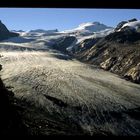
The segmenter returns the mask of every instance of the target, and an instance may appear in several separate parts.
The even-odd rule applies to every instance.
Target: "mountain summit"
[[[1,20],[0,21],[0,33],[9,33],[9,31],[5,25],[3,24]]]
[[[90,32],[96,32],[107,29],[112,28],[107,26],[103,24],[102,24],[99,22],[86,22],[88,23],[83,23],[81,24],[76,28],[73,30],[86,30]]]
[[[138,31],[139,33],[140,25],[140,20],[138,20],[134,18],[135,19],[132,19],[127,21],[123,21],[119,23],[115,29],[115,31],[119,31],[130,30]]]
[[[7,39],[11,37],[15,37],[19,35],[16,33],[10,32],[7,28],[1,21],[0,19],[0,40],[2,40]]]
[[[114,28],[105,25],[99,22],[86,22],[88,23],[83,23],[81,24],[76,28],[70,30],[66,30],[63,32],[68,33],[75,33],[73,34],[77,33],[79,36],[79,34],[82,35],[92,34],[96,32],[98,32],[109,29],[113,29]]]

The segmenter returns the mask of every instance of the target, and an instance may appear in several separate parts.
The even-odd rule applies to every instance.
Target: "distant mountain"
[[[23,107],[19,107],[15,102],[17,101],[15,97],[13,92],[7,89],[0,77],[0,114],[1,112],[0,119],[0,134],[3,135],[8,135],[12,136],[16,135],[18,136],[22,135],[26,135],[30,134],[28,133],[28,129],[27,128],[23,122],[21,114],[19,112],[22,108]],[[2,67],[1,63],[0,66],[0,72],[2,68]],[[0,56],[1,58],[1,54]],[[4,29],[3,30],[4,32]]]
[[[15,37],[19,35],[18,33],[14,33],[9,31],[5,25],[0,21],[0,41],[3,40],[7,39],[11,37]]]
[[[94,33],[109,29],[109,30],[113,29],[113,28],[100,23],[101,22],[86,22],[88,23],[83,23],[81,24],[76,28],[69,30],[64,31],[62,32],[72,34],[79,35],[90,35]]]
[[[77,44],[86,39],[96,38],[100,38],[105,36],[113,32],[114,29],[98,22],[94,22],[90,23],[88,22],[83,24],[82,24],[78,26],[78,27],[74,29],[61,32],[60,33],[57,29],[51,30],[45,30],[41,29],[31,30],[27,32],[18,32],[22,38],[26,38],[23,40],[27,40],[28,41],[33,39],[34,41],[31,43],[36,42],[36,45],[37,43],[39,47],[41,44],[43,48],[43,44],[45,48],[47,47],[51,48],[50,47],[57,49],[58,51],[60,48],[65,52],[68,50],[69,50],[76,46]],[[17,40],[13,42],[15,43]],[[12,39],[9,40],[12,41]],[[63,45],[64,47],[64,48],[62,47]],[[59,41],[60,39],[60,43]],[[70,41],[71,39],[71,43]],[[60,46],[61,43],[61,47]]]
[[[76,28],[73,30],[85,30],[91,32],[98,32],[102,30],[108,29],[112,28],[107,26],[103,24],[102,24],[99,22],[91,22],[93,23],[87,22],[87,23],[83,23],[81,24]]]
[[[37,29],[35,30],[30,30],[30,32],[35,33],[48,33],[49,34],[58,32],[58,29],[50,30]]]
[[[113,32],[114,30],[114,28],[110,27],[100,23],[101,22],[86,22],[88,23],[83,23],[81,24],[76,28],[69,30],[67,30],[62,32],[68,35],[75,36],[76,38],[75,42],[72,43],[71,46],[67,47],[67,50],[70,51],[77,50],[79,49],[78,44],[82,43],[83,41],[87,39],[92,39],[90,40],[94,39],[97,40],[95,39],[99,40],[96,38],[100,38],[105,36]]]

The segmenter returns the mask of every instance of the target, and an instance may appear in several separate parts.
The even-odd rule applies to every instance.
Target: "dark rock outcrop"
[[[129,22],[138,21],[136,20],[138,19],[134,18],[127,21]]]
[[[88,39],[84,40],[78,44],[74,47],[73,47],[71,51],[73,52],[71,53],[77,53],[75,54],[81,53],[86,50],[91,48],[95,43],[98,43],[96,42],[100,39],[98,38],[94,38],[96,39]]]
[[[20,108],[16,108],[16,106],[12,103],[14,99],[13,97],[13,93],[7,90],[3,83],[1,79],[0,80],[0,113],[1,111],[0,116],[0,134],[3,135],[27,135],[28,131],[27,133],[26,127],[25,127],[17,110],[21,109]]]
[[[74,42],[76,38],[73,36],[65,36],[63,37],[59,40],[55,42],[55,44],[50,48],[58,50],[64,53],[67,53],[66,47],[67,48]]]
[[[127,21],[123,21],[119,23],[115,29],[115,31],[118,31],[126,22],[127,24]]]
[[[13,135],[19,136],[24,135],[28,135],[28,131],[26,127],[23,123],[21,116],[19,113],[19,111],[23,108],[18,107],[15,103],[15,100],[13,92],[12,92],[8,90],[7,89],[3,83],[1,79],[0,80],[0,134],[2,135],[15,136]],[[1,64],[0,66],[0,70],[2,68]]]
[[[140,33],[135,31],[135,30],[130,29],[132,28],[126,27],[124,28],[119,32],[116,32],[112,33],[105,37],[106,40],[108,41],[112,41],[120,43],[133,43],[139,40],[140,40]]]
[[[96,44],[100,39],[101,38],[96,38],[92,39],[93,38],[84,40],[75,46],[73,47],[71,51],[69,51],[69,54],[73,55],[75,57],[80,60],[85,59],[88,53],[87,50],[90,50],[94,44]]]
[[[121,28],[125,23],[137,21],[137,20],[138,19],[135,18],[131,19],[127,21],[122,21],[118,24],[114,30],[117,31],[120,29],[121,29]]]
[[[7,39],[11,37],[16,37],[20,35],[17,33],[10,32],[4,24],[0,21],[0,41]]]

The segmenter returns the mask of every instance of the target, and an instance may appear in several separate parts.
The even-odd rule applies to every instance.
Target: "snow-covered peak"
[[[81,24],[76,28],[69,30],[62,31],[65,33],[70,33],[77,32],[81,34],[86,33],[92,33],[101,31],[106,29],[110,29],[112,28],[107,26],[103,24],[102,24],[99,22],[86,22],[88,23],[83,23]]]
[[[136,20],[131,19],[133,20],[124,21],[120,22],[117,26],[115,30],[118,32],[126,29],[131,29],[137,31],[138,31],[138,30],[140,27],[140,20],[138,20],[134,19]]]
[[[84,23],[80,24],[77,28],[74,29],[81,30],[87,28],[85,27],[93,26],[94,25],[95,27],[95,24],[91,22],[86,22],[88,23]]]
[[[84,27],[91,26],[104,25],[99,22],[95,21],[96,22],[88,22],[82,23],[77,27]]]
[[[140,20],[137,21],[129,22],[123,25],[122,28],[126,27],[130,27],[136,29],[137,31],[137,28],[140,28]]]

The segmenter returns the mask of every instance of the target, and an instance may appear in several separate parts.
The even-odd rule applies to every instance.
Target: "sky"
[[[134,18],[140,19],[140,10],[138,9],[76,9],[56,8],[0,8],[0,20],[6,25],[9,30],[22,30],[27,31],[35,29],[44,29],[46,30],[57,29],[60,31],[66,30],[68,29],[72,29],[78,26],[79,24],[87,22],[93,22],[97,21],[106,25],[113,27],[115,27],[120,21],[127,20]]]

